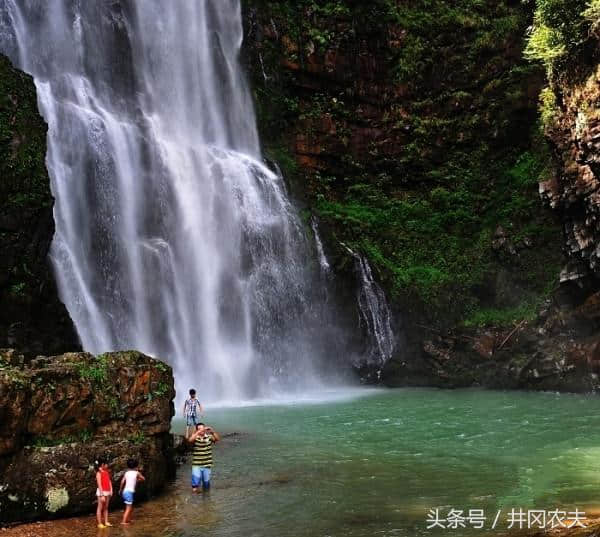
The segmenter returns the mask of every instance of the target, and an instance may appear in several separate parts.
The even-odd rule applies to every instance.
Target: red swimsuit
[[[99,470],[101,478],[100,482],[101,488],[101,492],[110,492],[111,490],[111,477],[109,471],[101,469]]]

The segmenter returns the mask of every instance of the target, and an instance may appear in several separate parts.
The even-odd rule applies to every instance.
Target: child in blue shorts
[[[185,435],[187,438],[190,434],[190,431],[194,431],[197,425],[200,421],[200,416],[203,411],[203,407],[196,397],[196,393],[195,389],[190,389],[189,392],[190,397],[184,402],[183,413],[186,418],[186,431]]]
[[[138,462],[134,459],[129,459],[127,463],[128,469],[122,477],[120,487],[120,493],[125,505],[125,510],[121,524],[126,525],[130,523],[133,507],[134,498],[136,486],[138,481],[145,481],[144,477],[138,469]]]

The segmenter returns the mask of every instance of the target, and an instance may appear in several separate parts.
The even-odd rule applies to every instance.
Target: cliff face
[[[95,507],[95,482],[93,463],[100,456],[108,457],[116,491],[128,458],[137,458],[147,478],[140,490],[141,497],[157,493],[173,471],[171,447],[170,422],[174,414],[173,399],[175,395],[171,367],[137,352],[108,353],[97,357],[84,353],[72,353],[29,360],[12,349],[0,352],[0,524],[64,516],[92,511]]]
[[[564,226],[565,240],[565,250],[570,263],[560,275],[563,282],[578,282],[591,288],[597,287],[596,281],[600,275],[600,71],[600,65],[594,65],[591,73],[584,80],[570,82],[565,80],[555,86],[556,96],[561,99],[546,127],[546,132],[555,150],[556,167],[553,174],[540,184],[540,191],[547,204],[559,214]]]
[[[557,314],[552,301],[563,260],[560,224],[539,201],[538,180],[550,168],[550,154],[536,126],[538,97],[544,78],[543,70],[523,57],[526,30],[533,20],[533,7],[517,1],[457,2],[334,1],[330,2],[245,0],[246,59],[255,92],[258,118],[266,154],[280,164],[306,214],[318,217],[326,248],[337,275],[348,288],[354,284],[353,264],[341,242],[366,256],[400,323],[396,328],[400,348],[382,374],[387,383],[450,386],[480,385],[515,387],[570,386],[578,383],[565,380],[564,353],[550,356],[533,345],[540,329],[551,339],[565,335],[542,327]]]
[[[55,353],[80,349],[73,325],[64,305],[60,302],[47,256],[54,232],[53,207],[54,201],[50,191],[50,183],[45,165],[47,126],[38,113],[35,87],[31,77],[13,68],[7,58],[0,54],[0,251],[0,343],[0,347],[15,347],[32,354]]]

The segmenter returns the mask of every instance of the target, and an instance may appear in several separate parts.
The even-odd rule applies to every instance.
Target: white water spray
[[[61,294],[86,349],[94,353],[133,348],[168,360],[174,367],[179,390],[195,385],[204,400],[234,399],[265,395],[272,388],[312,388],[328,364],[334,370],[346,353],[335,328],[335,316],[313,288],[317,279],[306,262],[311,251],[296,213],[286,197],[282,179],[262,164],[251,98],[238,63],[242,32],[239,0],[125,0],[106,2],[79,0],[4,0],[0,6],[0,48],[21,68],[35,77],[41,112],[49,125],[47,162],[55,198],[56,233],[51,252]]]

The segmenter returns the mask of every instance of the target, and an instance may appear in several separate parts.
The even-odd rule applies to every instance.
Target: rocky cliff
[[[8,59],[0,54],[0,251],[0,343],[0,347],[14,347],[33,354],[57,353],[80,348],[74,328],[66,309],[59,299],[48,259],[48,252],[54,232],[53,207],[54,202],[50,189],[50,182],[45,164],[47,126],[38,113],[35,87],[31,77],[13,68]]]
[[[171,447],[170,422],[174,414],[173,399],[175,395],[171,368],[165,364],[137,352],[109,353],[96,357],[86,353],[69,353],[57,356],[29,359],[13,350],[0,351],[0,524],[63,516],[92,511],[95,507],[95,482],[93,463],[100,455],[108,458],[116,490],[128,458],[137,458],[147,477],[140,490],[140,497],[146,497],[159,491],[173,471]]]
[[[318,216],[337,275],[350,285],[354,277],[341,242],[366,255],[396,314],[399,350],[383,371],[383,380],[392,385],[470,386],[587,391],[598,388],[598,320],[597,137],[598,70],[594,2],[454,2],[407,3],[379,1],[363,5],[352,2],[276,2],[247,0],[247,59],[256,91],[257,109],[268,155],[281,163],[295,193],[310,213]],[[541,93],[546,140],[538,133],[538,99],[546,78],[539,64],[524,57],[527,29],[533,23],[557,26],[544,34],[556,50],[543,48],[540,59],[551,58],[550,87]],[[527,48],[540,43],[535,31]]]
[[[334,269],[346,288],[355,285],[351,259],[342,243],[366,256],[395,313],[399,349],[382,374],[389,384],[474,385],[528,387],[536,384],[519,380],[524,366],[535,375],[548,367],[529,363],[527,351],[511,365],[493,354],[513,348],[526,327],[538,326],[537,314],[552,302],[562,261],[560,222],[540,203],[537,181],[550,167],[550,153],[536,126],[538,97],[544,78],[543,68],[523,58],[526,30],[533,20],[533,6],[516,1],[402,2],[382,0],[366,3],[339,0],[330,2],[246,0],[246,59],[255,90],[258,117],[267,155],[280,164],[307,217],[316,216]]]
[[[532,56],[546,63],[549,86],[542,92],[541,107],[545,133],[553,149],[554,166],[540,186],[540,192],[546,204],[560,216],[565,237],[565,250],[569,263],[561,273],[561,281],[574,283],[590,292],[597,288],[600,274],[600,196],[599,191],[600,182],[600,2],[575,1],[570,7],[568,12],[560,12],[564,26],[577,33],[562,46],[563,55],[551,48],[551,43],[535,43],[530,47]],[[558,32],[549,21],[543,20],[540,15],[536,29],[540,33],[544,30]],[[569,37],[559,33],[555,37],[557,47]]]
[[[492,326],[485,328],[431,334],[424,342],[425,359],[418,363],[394,362],[388,366],[389,378],[404,382],[427,378],[439,385],[464,385],[479,384],[502,387],[574,391],[597,391],[600,387],[600,286],[598,256],[600,251],[598,182],[600,170],[600,117],[598,113],[600,102],[600,2],[596,0],[538,0],[530,6],[535,9],[532,28],[528,32],[525,57],[546,68],[545,86],[539,95],[540,128],[548,145],[547,163],[539,175],[539,191],[545,208],[553,212],[559,225],[552,240],[553,248],[563,250],[564,260],[555,278],[560,283],[531,315],[516,319],[511,329]],[[509,252],[514,249],[504,236],[498,236],[497,247]]]

